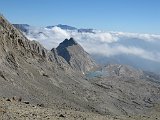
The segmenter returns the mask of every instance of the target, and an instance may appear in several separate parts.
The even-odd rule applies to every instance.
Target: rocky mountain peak
[[[68,39],[66,39],[61,43],[60,43],[59,47],[68,47],[74,45],[78,45],[78,43],[72,38]]]
[[[73,69],[80,71],[84,73],[84,72],[88,71],[96,66],[96,63],[95,63],[87,52],[72,38],[68,39],[66,39],[56,48],[58,55],[63,57]]]

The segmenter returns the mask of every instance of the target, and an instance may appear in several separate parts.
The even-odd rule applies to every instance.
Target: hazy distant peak
[[[29,27],[31,25],[25,24],[13,24],[14,26],[18,26]]]
[[[23,32],[27,33],[30,26],[31,25],[25,24],[13,24],[14,26],[15,27]]]
[[[78,30],[76,29],[78,28],[74,27],[68,25],[58,24],[59,25],[52,26],[48,26],[45,28],[52,29],[54,27],[58,27],[65,30]]]

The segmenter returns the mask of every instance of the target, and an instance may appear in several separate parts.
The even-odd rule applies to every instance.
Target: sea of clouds
[[[49,50],[58,46],[58,44],[62,42],[64,39],[72,37],[89,53],[91,54],[95,54],[105,56],[107,57],[124,54],[127,55],[132,55],[148,60],[158,62],[160,62],[160,35],[148,34],[131,33],[119,32],[108,32],[104,31],[92,30],[92,32],[78,32],[78,30],[65,30],[55,26],[55,27],[48,29],[50,28],[36,27],[31,27],[30,26],[29,31],[26,35],[30,40],[36,40],[40,42],[45,48]]]

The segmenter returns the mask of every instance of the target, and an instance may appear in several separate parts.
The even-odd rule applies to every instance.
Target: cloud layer
[[[107,57],[124,54],[129,55],[133,55],[144,59],[153,61],[158,62],[160,62],[160,48],[156,45],[160,45],[160,35],[146,34],[131,33],[117,32],[108,32],[98,31],[94,30],[92,34],[92,32],[79,32],[76,30],[64,30],[58,27],[54,27],[50,29],[46,28],[44,28],[30,27],[29,33],[26,36],[31,40],[36,40],[43,44],[45,48],[50,49],[54,48],[52,47],[57,47],[60,42],[67,38],[73,37],[78,43],[82,45],[82,46],[88,53],[93,54],[97,54],[102,55]]]

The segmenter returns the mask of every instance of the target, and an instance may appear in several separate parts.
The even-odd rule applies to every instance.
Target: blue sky
[[[135,32],[142,33],[149,33],[160,34],[160,0],[0,0],[0,11],[10,22],[15,23],[25,23],[36,26],[43,26],[59,24],[66,24],[80,28],[92,28],[111,31]]]

